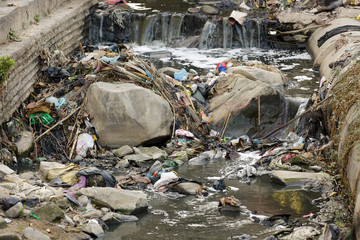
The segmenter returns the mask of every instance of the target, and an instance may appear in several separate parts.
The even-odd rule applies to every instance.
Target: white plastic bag
[[[93,138],[90,134],[86,133],[83,133],[79,135],[76,148],[76,153],[81,156],[84,157],[86,157],[87,150],[90,148],[91,150],[94,146],[94,142]]]

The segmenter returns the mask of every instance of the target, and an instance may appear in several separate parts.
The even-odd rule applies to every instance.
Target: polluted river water
[[[225,160],[215,161],[199,166],[193,166],[185,164],[176,169],[179,177],[203,182],[207,187],[209,192],[208,196],[198,197],[156,192],[150,187],[144,190],[148,193],[149,203],[148,212],[138,215],[140,221],[109,226],[109,229],[101,239],[150,239],[154,238],[171,239],[262,239],[272,235],[274,231],[281,230],[282,226],[271,227],[260,224],[255,220],[264,216],[271,216],[281,214],[290,214],[293,219],[300,218],[304,215],[317,212],[317,207],[310,202],[320,196],[319,192],[306,191],[298,188],[287,188],[271,182],[266,172],[245,182],[227,177],[227,173],[229,169],[253,164],[259,157],[257,152],[240,153],[241,157],[234,162],[229,162]],[[236,59],[240,61],[257,61],[276,66],[289,78],[289,85],[280,90],[289,101],[295,103],[294,115],[300,105],[304,104],[318,86],[319,75],[312,68],[311,56],[304,50],[283,50],[252,48],[218,48],[208,49],[186,48],[170,48],[160,41],[154,41],[149,44],[140,45],[132,43],[127,44],[137,54],[149,59],[158,68],[169,66],[179,69],[183,68],[187,70],[194,69],[200,74],[205,75],[213,71],[218,63],[230,59]],[[193,5],[178,1],[150,1],[129,3],[143,10],[175,11],[173,10],[184,11]],[[233,213],[219,212],[218,207],[219,199],[234,195],[243,205],[242,212]],[[212,187],[215,180],[223,178],[229,188],[223,192],[215,191]],[[165,53],[164,56],[153,58],[148,53]]]

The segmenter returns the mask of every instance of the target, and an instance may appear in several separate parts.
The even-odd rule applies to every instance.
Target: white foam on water
[[[301,76],[296,76],[293,78],[299,82],[305,81],[309,81],[313,79],[312,78],[304,75],[299,75]]]

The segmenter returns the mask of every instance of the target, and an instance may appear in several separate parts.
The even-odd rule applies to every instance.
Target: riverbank
[[[336,175],[330,180],[328,165],[335,168],[335,155],[328,148],[333,142],[320,131],[297,136],[294,132],[281,140],[256,138],[258,110],[262,120],[260,131],[263,135],[286,122],[286,101],[276,88],[287,85],[287,79],[278,69],[258,63],[241,62],[230,59],[221,62],[215,74],[203,75],[184,69],[157,69],[147,61],[137,57],[123,45],[114,44],[101,49],[80,48],[78,55],[72,59],[66,58],[61,51],[45,52],[43,58],[45,75],[35,86],[34,94],[25,101],[26,107],[13,115],[11,120],[3,124],[2,139],[2,159],[6,164],[15,168],[20,165],[53,165],[47,171],[18,176],[3,165],[3,215],[9,226],[2,230],[7,235],[12,228],[17,238],[29,237],[34,230],[24,230],[27,225],[51,238],[87,238],[86,234],[71,236],[71,232],[80,230],[94,237],[101,237],[110,221],[136,221],[137,217],[123,214],[143,212],[149,205],[146,199],[147,191],[164,192],[164,196],[176,193],[198,196],[201,200],[212,191],[207,190],[215,181],[204,183],[205,179],[180,179],[184,176],[171,173],[182,165],[197,166],[213,163],[221,159],[229,165],[218,178],[247,182],[269,172],[274,181],[292,187],[296,186],[308,191],[322,191],[321,197],[313,201],[323,207],[320,213],[309,215],[310,221],[291,220],[288,215],[277,217],[259,215],[233,200],[220,200],[220,209],[229,204],[251,221],[263,226],[271,226],[272,230],[264,235],[279,238],[281,234],[288,233],[290,240],[309,233],[308,237],[344,235],[348,232],[346,214],[340,215],[342,207],[336,202],[345,196],[339,184],[340,176]],[[39,216],[39,209],[48,207],[53,198],[58,208],[59,217],[52,219],[45,215]],[[246,151],[256,151],[259,159],[242,164]],[[322,85],[313,99],[315,105],[324,99]],[[125,207],[111,198],[111,194],[117,195],[128,203]],[[27,204],[25,200],[38,199],[35,205]],[[156,144],[161,148],[137,147]],[[42,219],[55,223],[41,225]],[[325,64],[321,74],[329,74],[327,69]],[[321,124],[313,113],[314,124]],[[219,209],[213,201],[208,207]],[[277,81],[269,81],[269,74]],[[235,102],[244,102],[240,108]],[[285,14],[295,15],[286,9]],[[64,165],[54,164],[61,161]],[[339,227],[345,227],[341,233]],[[136,190],[136,197],[131,192]],[[239,132],[240,126],[245,130]],[[17,222],[19,216],[23,221]]]

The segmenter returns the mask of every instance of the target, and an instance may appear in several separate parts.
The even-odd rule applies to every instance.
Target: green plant
[[[37,13],[34,17],[34,19],[36,22],[40,22],[40,15],[38,14]]]
[[[10,72],[15,64],[15,61],[8,56],[7,55],[5,56],[0,57],[0,84],[2,84],[6,81],[8,77]]]
[[[12,29],[10,29],[9,34],[9,39],[15,41],[19,41],[19,39],[14,30]]]

